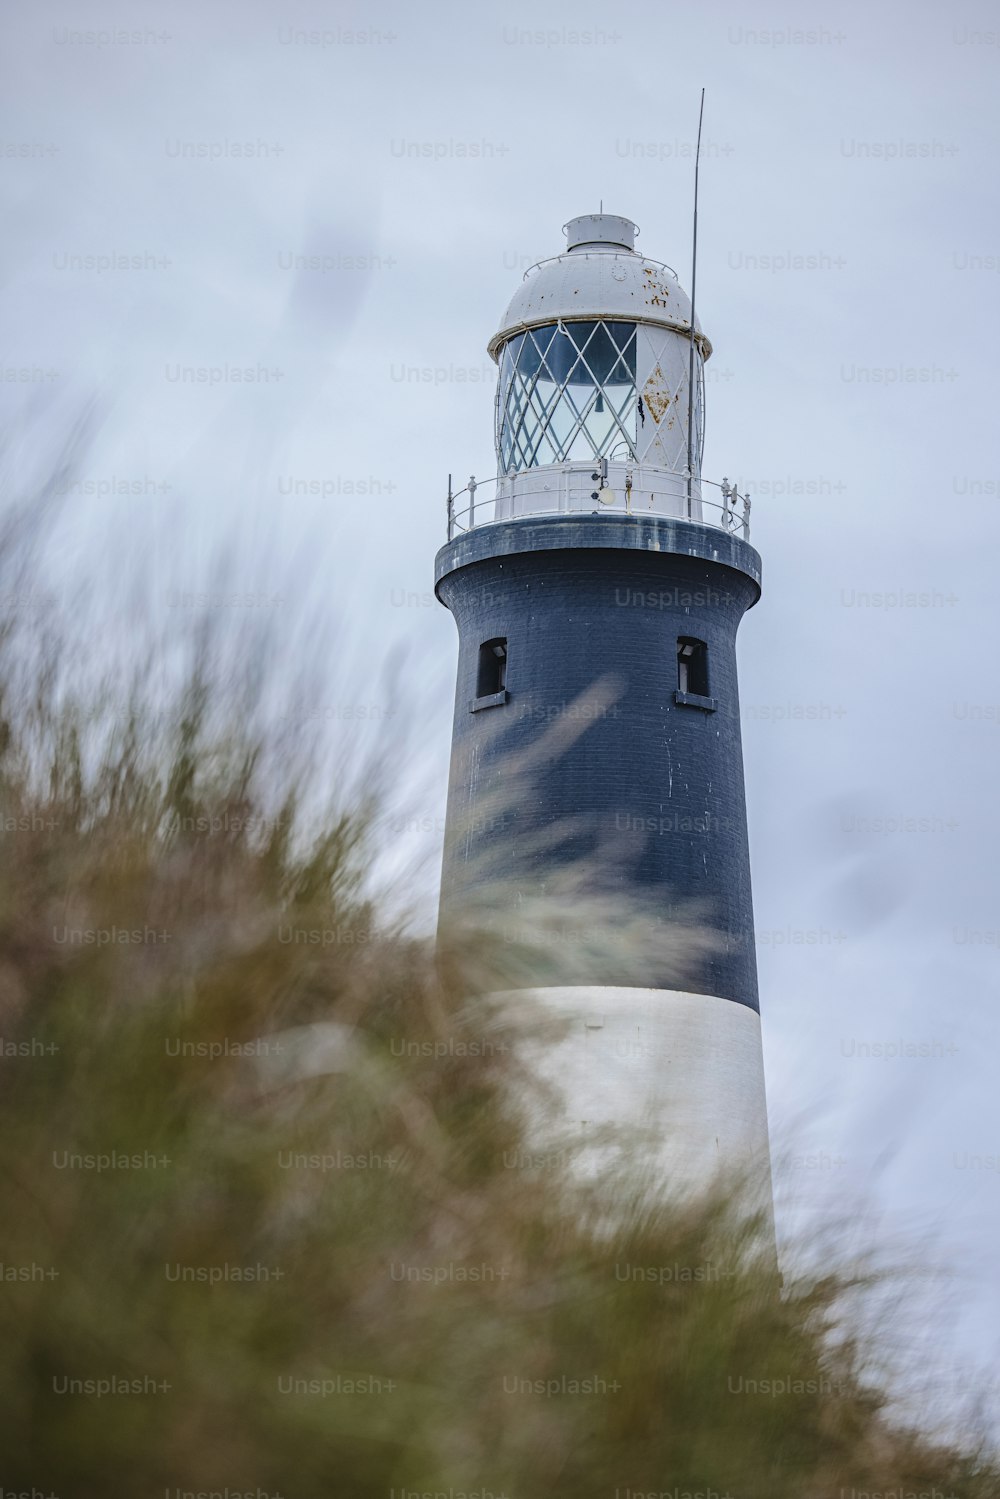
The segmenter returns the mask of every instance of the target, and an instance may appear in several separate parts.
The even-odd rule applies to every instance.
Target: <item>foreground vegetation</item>
[[[132,1496],[179,1490],[297,1496],[507,1495],[509,1499],[655,1494],[765,1499],[837,1499],[875,1492],[980,1499],[1000,1493],[1000,1471],[986,1455],[909,1430],[890,1418],[880,1351],[852,1320],[859,1270],[848,1264],[787,1281],[780,1293],[736,1200],[653,1207],[625,1169],[582,1186],[564,1155],[537,1160],[521,1119],[533,1082],[520,1063],[523,1026],[474,997],[490,977],[491,947],[464,934],[440,962],[370,882],[380,834],[375,805],[358,797],[322,809],[286,754],[243,726],[232,692],[203,664],[154,710],[137,694],[111,714],[99,691],[72,699],[57,661],[25,651],[11,625],[0,661],[0,807],[5,837],[0,889],[0,1167],[5,1201],[0,1292],[0,1475],[4,1488],[67,1496]]]

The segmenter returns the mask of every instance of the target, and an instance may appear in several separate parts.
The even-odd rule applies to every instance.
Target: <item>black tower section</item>
[[[587,514],[486,524],[447,543],[436,558],[436,594],[457,620],[459,653],[441,904],[443,920],[485,874],[502,879],[513,918],[519,890],[545,891],[548,874],[559,864],[614,848],[607,879],[617,888],[662,900],[663,921],[669,921],[676,904],[696,899],[723,943],[688,987],[758,1008],[735,643],[741,617],[760,597],[761,558],[749,544],[715,527],[658,516]],[[503,802],[504,780],[525,757],[533,763],[528,794]],[[576,982],[632,986],[635,977],[603,970]],[[539,746],[553,725],[573,727],[550,752]]]

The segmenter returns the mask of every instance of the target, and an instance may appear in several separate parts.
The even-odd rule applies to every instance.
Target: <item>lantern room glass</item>
[[[559,321],[515,335],[503,345],[497,401],[497,446],[502,472],[507,475],[540,465],[609,458],[635,457],[637,410],[635,323],[605,320]]]

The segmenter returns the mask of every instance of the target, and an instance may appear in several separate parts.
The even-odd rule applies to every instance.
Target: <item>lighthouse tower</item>
[[[436,593],[459,627],[459,654],[441,902],[443,928],[478,899],[517,943],[525,915],[566,897],[571,871],[585,868],[601,896],[579,906],[587,937],[574,941],[572,914],[552,931],[544,963],[507,977],[562,1022],[547,1062],[547,1078],[562,1094],[562,1124],[597,1139],[606,1124],[642,1126],[663,1181],[704,1184],[721,1171],[770,1180],[735,648],[739,621],[760,597],[761,562],[748,540],[749,503],[726,482],[703,481],[704,365],[712,350],[672,269],[636,251],[637,227],[626,218],[600,212],[569,221],[566,250],[527,272],[488,346],[499,372],[495,409],[496,477],[448,496],[448,540],[436,557]],[[641,913],[630,940],[629,910]]]

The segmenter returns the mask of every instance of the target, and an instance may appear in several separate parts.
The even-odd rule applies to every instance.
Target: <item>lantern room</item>
[[[701,519],[701,463],[704,429],[704,365],[712,347],[696,324],[692,333],[691,305],[670,266],[635,251],[636,224],[618,215],[600,213],[575,218],[566,225],[566,251],[529,269],[488,348],[499,368],[496,408],[497,482],[495,520],[602,508]]]

